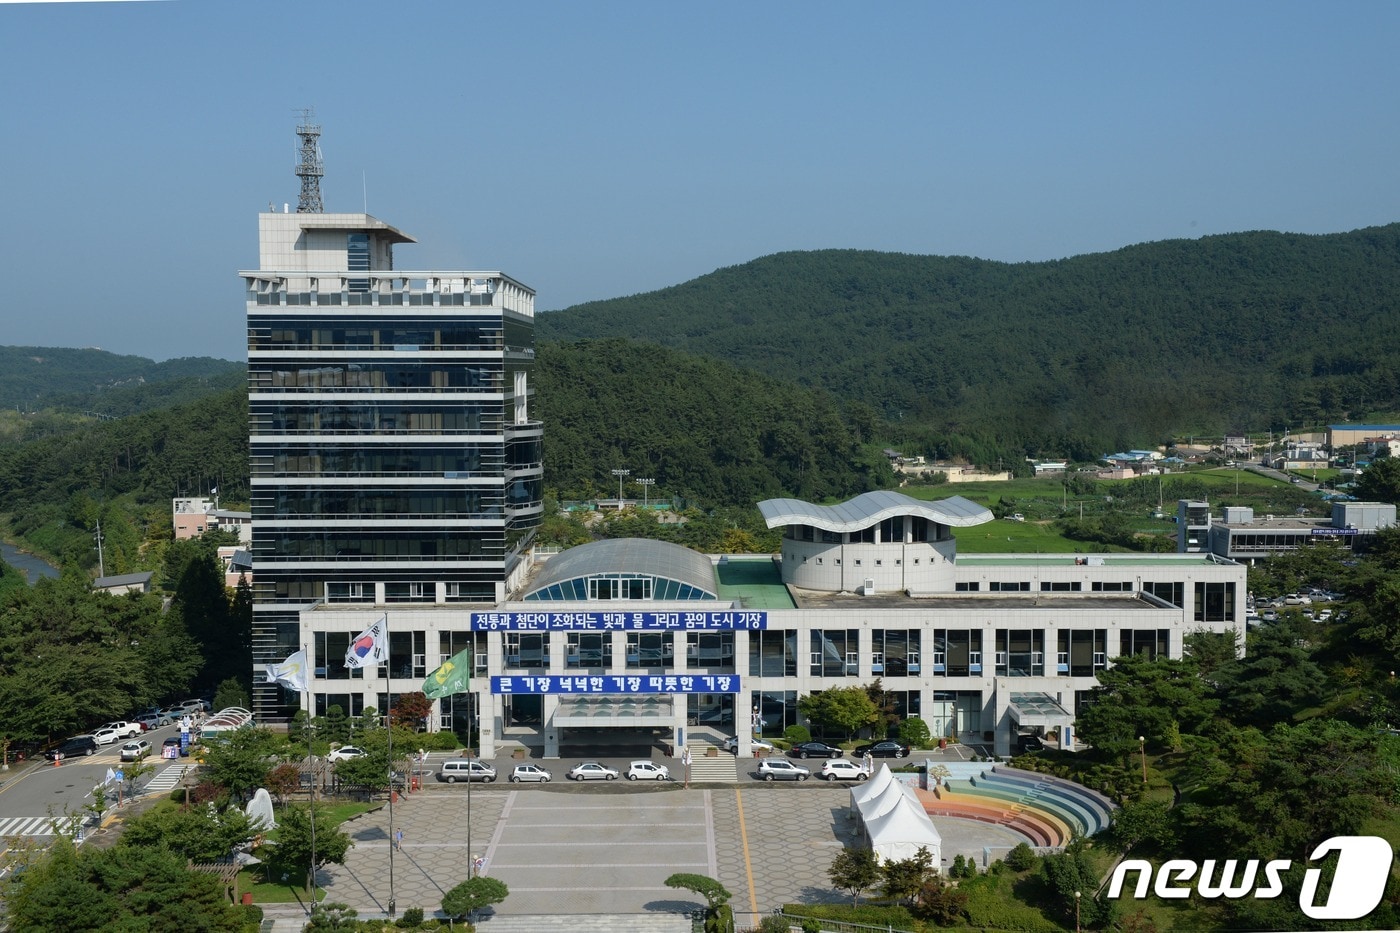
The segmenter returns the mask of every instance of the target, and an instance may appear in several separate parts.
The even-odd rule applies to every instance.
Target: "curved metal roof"
[[[682,582],[717,599],[716,571],[709,558],[685,547],[664,541],[628,538],[597,541],[571,548],[550,558],[525,595],[546,589],[555,584],[581,577],[621,573],[637,576],[649,575]]]
[[[833,506],[822,506],[791,498],[765,500],[759,503],[759,508],[769,528],[791,525],[807,525],[831,532],[849,532],[861,530],[886,519],[906,515],[918,516],[950,527],[971,527],[991,521],[994,517],[989,510],[961,496],[954,496],[932,502],[921,501],[887,489],[864,493],[844,503]]]

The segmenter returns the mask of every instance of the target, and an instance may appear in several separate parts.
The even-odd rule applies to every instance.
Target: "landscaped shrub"
[[[899,741],[915,748],[924,748],[932,744],[931,734],[925,721],[917,717],[909,717],[899,722],[897,733]]]
[[[762,919],[757,928],[758,933],[791,933],[791,923],[787,918],[777,915],[768,915]]]
[[[420,907],[413,907],[405,910],[402,917],[396,922],[396,926],[403,928],[417,928],[422,925],[424,918],[424,910]]]
[[[786,904],[782,906],[783,913],[791,917],[806,917],[865,924],[889,930],[914,932],[921,928],[907,907],[900,905],[874,905],[866,903],[858,905],[844,904]]]
[[[805,726],[794,724],[786,728],[783,737],[789,742],[795,744],[811,741],[811,735],[809,730]]]
[[[1015,871],[1022,872],[1034,867],[1038,857],[1028,844],[1023,842],[1012,848],[1004,858],[1005,865]]]

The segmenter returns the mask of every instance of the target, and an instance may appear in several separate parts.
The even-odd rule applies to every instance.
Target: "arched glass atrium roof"
[[[794,525],[805,525],[832,532],[855,532],[890,518],[912,514],[950,527],[971,527],[991,521],[995,518],[989,510],[958,495],[928,503],[888,490],[864,493],[846,502],[833,506],[823,506],[788,498],[766,500],[759,503],[759,508],[769,528]]]
[[[718,598],[715,568],[707,557],[682,546],[667,542],[643,539],[609,539],[572,548],[550,558],[523,597],[526,601],[665,600],[713,600]]]

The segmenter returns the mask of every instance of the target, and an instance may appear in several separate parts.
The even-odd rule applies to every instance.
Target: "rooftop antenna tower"
[[[323,209],[320,187],[320,180],[323,175],[323,162],[319,145],[320,125],[312,122],[315,110],[308,108],[301,111],[302,118],[296,131],[301,140],[299,152],[300,158],[296,171],[301,183],[297,213],[322,213]]]

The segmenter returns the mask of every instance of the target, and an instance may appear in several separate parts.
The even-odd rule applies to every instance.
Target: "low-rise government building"
[[[336,704],[351,715],[388,706],[389,695],[416,690],[439,663],[470,646],[475,662],[470,692],[437,700],[433,728],[476,729],[482,756],[514,741],[540,746],[547,758],[616,730],[648,731],[680,746],[697,727],[739,736],[739,755],[748,755],[754,726],[770,736],[803,721],[796,700],[814,691],[879,682],[896,714],[923,717],[935,737],[958,737],[1008,755],[1020,736],[1054,731],[1072,748],[1074,712],[1112,658],[1129,654],[1182,657],[1185,636],[1201,628],[1244,635],[1245,566],[1214,554],[958,555],[955,533],[974,534],[992,513],[960,496],[929,502],[882,490],[830,507],[781,498],[759,504],[768,526],[783,529],[781,554],[759,556],[706,556],[669,543],[635,539],[599,541],[536,560],[522,585],[501,603],[477,606],[389,604],[369,586],[363,603],[322,602],[301,612],[301,629],[313,652],[315,713]],[[350,669],[343,664],[350,638],[382,618],[389,630],[390,662],[380,668]]]

